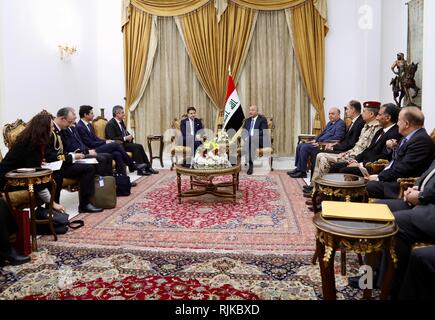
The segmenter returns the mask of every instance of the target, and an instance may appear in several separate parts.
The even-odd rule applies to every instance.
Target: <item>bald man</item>
[[[387,141],[387,147],[394,147],[392,162],[378,175],[373,175],[368,177],[369,181],[367,188],[370,197],[381,199],[394,199],[399,196],[400,186],[397,180],[398,178],[415,177],[419,177],[430,165],[434,158],[435,150],[434,144],[424,128],[424,115],[418,107],[406,107],[401,110],[399,114],[398,124],[399,132],[403,137],[400,142],[393,140]]]
[[[287,173],[289,175],[294,178],[307,178],[307,163],[310,156],[314,159],[319,152],[319,142],[326,142],[336,140],[338,141],[344,138],[345,132],[345,125],[344,121],[340,117],[340,111],[337,107],[332,107],[329,111],[329,121],[326,127],[320,135],[313,140],[306,143],[300,143],[297,147],[296,152],[295,163],[296,169]]]
[[[267,119],[263,116],[258,113],[258,107],[255,105],[251,105],[249,109],[249,113],[250,117],[245,119],[243,137],[248,140],[245,144],[245,154],[248,153],[248,161],[249,165],[247,173],[249,175],[253,175],[253,159],[255,155],[256,148],[263,148],[265,142],[267,144],[267,138],[264,131],[268,129]]]

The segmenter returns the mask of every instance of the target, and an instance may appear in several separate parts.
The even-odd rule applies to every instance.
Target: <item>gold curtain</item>
[[[257,10],[262,10],[267,11],[287,9],[296,6],[300,5],[307,1],[312,1],[310,0],[230,0],[233,2],[241,6]]]
[[[181,22],[183,34],[188,52],[200,82],[215,105],[221,110],[224,109],[228,66],[232,66],[233,77],[237,80],[247,52],[254,27],[256,14],[254,10],[242,8],[230,2],[219,23],[217,22],[216,11],[212,2],[209,4],[190,14],[182,17]]]
[[[160,16],[174,16],[183,15],[191,12],[201,7],[211,0],[164,0],[166,1],[158,0],[130,0],[131,4],[135,7],[140,9],[150,14]]]
[[[296,147],[298,134],[310,132],[310,102],[301,79],[296,60],[292,42],[286,22],[284,11],[260,11],[258,15],[255,31],[253,35],[251,45],[240,78],[238,86],[238,93],[243,105],[246,116],[249,104],[256,104],[263,115],[273,117],[275,126],[274,135],[274,148],[277,156],[287,156],[293,153]]]
[[[327,31],[325,19],[320,14],[314,6],[313,1],[308,1],[302,6],[297,7],[292,10],[292,23],[294,47],[300,70],[305,87],[312,103],[316,111],[316,116],[317,124],[314,128],[315,132],[323,129],[326,124],[324,110],[324,84],[325,62],[325,36]]]
[[[142,84],[143,84],[145,73],[152,23],[152,16],[142,11],[132,7],[130,15],[130,21],[124,27],[124,57],[125,73],[126,95],[126,103],[125,108],[128,115],[131,104],[140,98]]]
[[[188,107],[192,106],[196,107],[198,117],[203,119],[204,127],[213,130],[214,124],[218,111],[199,82],[174,19],[167,17],[158,17],[157,24],[158,49],[154,58],[153,69],[148,84],[139,104],[134,112],[135,118],[135,132],[137,141],[146,144],[146,136],[152,134],[163,134],[166,147],[170,147],[170,134],[168,130],[173,119],[185,114]]]

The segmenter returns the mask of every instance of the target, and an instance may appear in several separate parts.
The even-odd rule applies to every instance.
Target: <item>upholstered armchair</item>
[[[92,124],[95,130],[95,132],[98,138],[102,139],[106,139],[105,134],[105,130],[108,120],[101,116],[99,116],[92,121]]]
[[[15,123],[9,124],[5,124],[3,131],[4,142],[7,148],[11,148],[15,142],[18,135],[26,128],[26,124],[23,120],[19,119],[14,122]],[[78,180],[74,179],[70,179],[64,178],[62,187],[72,192],[77,191],[79,186]],[[15,195],[11,195],[11,200],[14,205],[16,200],[17,203],[16,209],[21,207],[18,205],[25,203],[27,200],[27,192],[23,191],[20,197],[19,192]],[[21,196],[25,197],[21,201]]]
[[[273,164],[274,144],[274,132],[275,126],[273,121],[273,117],[267,117],[268,125],[268,130],[267,134],[263,135],[266,137],[270,137],[270,145],[266,145],[261,148],[257,148],[256,153],[257,157],[263,157],[268,156],[269,158],[269,162],[270,170],[273,171]]]
[[[187,118],[186,113],[178,119],[176,117],[172,122],[170,127],[172,131],[171,138],[171,169],[172,171],[176,164],[179,164],[184,162],[192,156],[192,148],[188,146],[183,146],[183,139],[180,127],[181,121]],[[207,138],[203,136],[203,142],[207,140]],[[203,124],[203,119],[199,119]]]

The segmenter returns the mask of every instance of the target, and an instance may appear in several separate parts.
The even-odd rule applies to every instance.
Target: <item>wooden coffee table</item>
[[[176,165],[177,182],[178,190],[178,200],[180,204],[183,197],[195,197],[207,194],[212,194],[216,196],[227,198],[232,198],[235,203],[236,201],[236,194],[239,184],[239,174],[242,166],[238,165],[227,168],[205,169],[197,169],[181,165]],[[182,192],[181,183],[181,175],[185,175],[190,177],[190,190]],[[232,180],[229,182],[213,182],[214,177],[227,176],[232,175]],[[220,190],[218,188],[232,187],[232,191]]]

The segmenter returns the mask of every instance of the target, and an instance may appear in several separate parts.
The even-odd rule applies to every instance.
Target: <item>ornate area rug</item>
[[[178,204],[176,178],[175,172],[161,171],[160,174],[144,178],[137,187],[132,188],[132,196],[125,198],[118,198],[117,208],[100,213],[80,215],[78,218],[85,220],[85,227],[70,231],[65,235],[60,236],[58,242],[53,242],[51,237],[45,237],[41,243],[53,245],[88,247],[116,247],[159,251],[222,252],[265,254],[281,254],[312,253],[315,247],[314,228],[312,224],[312,213],[308,212],[302,194],[302,179],[289,179],[284,171],[276,171],[264,176],[248,176],[242,173],[240,177],[240,187],[235,204],[231,199],[219,198],[212,195],[206,195],[195,198],[182,198],[182,204]],[[183,177],[182,190],[189,190],[189,177]]]
[[[164,300],[255,300],[302,299],[306,300],[321,299],[321,283],[318,265],[311,265],[311,255],[286,255],[282,256],[268,255],[194,253],[168,253],[121,249],[92,249],[45,245],[33,257],[32,262],[16,267],[8,266],[0,270],[0,299],[52,300],[56,299],[129,300],[153,299]],[[336,272],[337,294],[338,299],[359,299],[362,293],[347,286],[347,278],[340,276],[338,266]],[[356,258],[348,254],[348,272],[356,273]],[[340,265],[337,258],[336,266]]]

